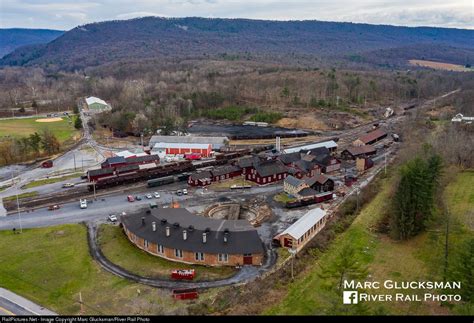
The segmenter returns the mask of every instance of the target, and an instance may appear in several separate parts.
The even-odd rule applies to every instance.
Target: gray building
[[[227,145],[230,140],[226,137],[217,137],[195,136],[191,135],[183,136],[169,136],[155,135],[150,138],[149,145],[150,147],[154,147],[156,143],[168,143],[201,144],[211,144],[213,150],[219,150]]]

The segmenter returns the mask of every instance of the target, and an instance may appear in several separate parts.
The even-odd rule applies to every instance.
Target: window
[[[266,178],[263,178],[263,183],[266,183]]]
[[[218,261],[221,262],[227,263],[228,261],[228,254],[218,254]]]
[[[200,252],[196,252],[195,255],[195,260],[198,261],[204,261],[204,253]]]
[[[175,249],[175,256],[178,258],[182,258],[183,256],[182,250],[178,249]]]
[[[279,174],[278,177],[278,179],[281,179],[281,174]]]
[[[164,249],[163,246],[158,244],[157,247],[157,252],[163,254],[164,253]]]
[[[243,256],[252,256],[252,254],[250,253],[244,253]]]
[[[144,240],[144,245],[145,249],[148,249],[149,244],[147,240]]]

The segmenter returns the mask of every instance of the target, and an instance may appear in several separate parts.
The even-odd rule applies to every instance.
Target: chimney
[[[153,232],[156,232],[156,222],[152,222],[152,228]]]
[[[166,229],[166,236],[169,237],[170,235],[170,227],[167,226]]]
[[[224,233],[224,243],[227,243],[228,239],[228,233],[226,233],[228,232]]]
[[[187,231],[185,230],[183,230],[183,240],[187,240]]]
[[[206,243],[207,239],[207,233],[203,233],[202,235],[203,243]]]
[[[143,217],[141,218],[142,222],[142,226],[145,226],[145,217]]]

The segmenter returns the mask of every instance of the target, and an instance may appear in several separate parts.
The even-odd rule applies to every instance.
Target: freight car
[[[110,176],[100,178],[95,181],[95,190],[99,189],[111,187],[124,184],[128,184],[157,178],[181,173],[194,170],[194,166],[192,165],[191,161],[182,161],[178,162],[172,163],[149,168],[149,167],[130,172],[124,174],[116,173]],[[94,188],[94,184],[89,184],[88,188],[91,192]]]
[[[315,195],[313,198],[289,202],[288,201],[285,205],[286,208],[296,208],[298,207],[310,205],[323,202],[329,200],[333,199],[333,192],[325,192]]]
[[[147,182],[147,186],[150,187],[154,187],[169,184],[174,182],[175,180],[174,176],[168,176],[159,178],[155,179],[149,180]]]

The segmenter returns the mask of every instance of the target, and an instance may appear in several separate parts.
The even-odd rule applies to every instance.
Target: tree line
[[[55,135],[48,129],[44,129],[40,133],[36,132],[26,137],[16,138],[10,138],[0,141],[0,164],[5,165],[25,161],[45,155],[52,155],[59,152],[61,148],[61,144]]]

